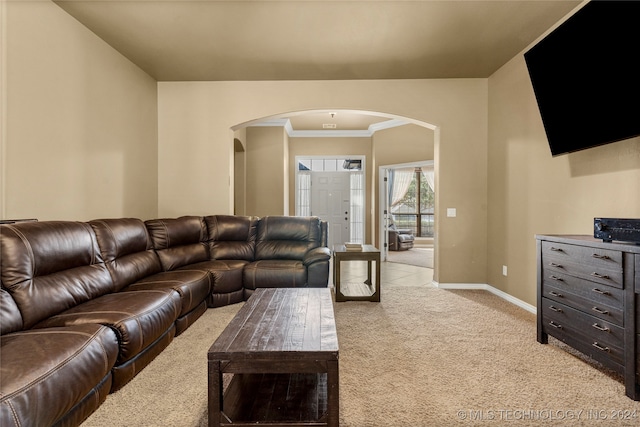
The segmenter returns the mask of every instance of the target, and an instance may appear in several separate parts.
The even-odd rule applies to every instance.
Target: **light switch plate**
[[[455,217],[457,216],[457,212],[456,208],[447,208],[447,217]]]

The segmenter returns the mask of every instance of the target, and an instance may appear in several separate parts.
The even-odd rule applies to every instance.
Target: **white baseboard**
[[[474,283],[439,283],[433,280],[433,285],[438,288],[443,289],[468,290],[485,290],[500,297],[509,302],[521,308],[534,314],[538,313],[536,307],[517,298],[488,284]]]

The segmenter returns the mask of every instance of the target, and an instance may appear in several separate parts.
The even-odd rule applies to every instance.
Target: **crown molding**
[[[302,138],[308,138],[312,137],[316,138],[320,137],[320,138],[324,137],[331,138],[340,137],[369,138],[374,134],[369,130],[307,130],[295,131],[295,130],[289,133],[289,137]]]
[[[373,136],[375,132],[409,124],[409,122],[401,119],[392,119],[370,125],[367,130],[294,130],[289,119],[271,119],[251,124],[249,127],[284,127],[289,137],[298,138],[320,138],[324,137],[331,138],[343,137],[364,138],[369,138]]]

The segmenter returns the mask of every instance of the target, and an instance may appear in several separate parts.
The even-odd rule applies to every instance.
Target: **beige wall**
[[[458,218],[445,218],[437,224],[436,276],[442,283],[486,283],[487,169],[487,79],[446,79],[439,80],[324,81],[270,82],[164,82],[158,83],[159,123],[159,215],[173,216],[182,214],[233,213],[233,130],[258,119],[277,116],[285,113],[318,109],[348,109],[378,112],[405,117],[437,127],[434,151],[437,180],[436,214],[442,219],[447,207],[457,207]],[[180,181],[170,178],[179,175]]]
[[[488,204],[489,208],[487,273],[489,284],[535,306],[536,298],[536,271],[535,234],[593,234],[593,217],[640,217],[640,138],[632,139],[553,158],[550,153],[523,56],[518,55],[489,79],[489,97]],[[502,276],[502,265],[508,265],[508,277]],[[597,126],[594,122],[584,126]]]
[[[1,146],[2,155],[2,187],[0,214],[3,218],[35,217],[44,220],[53,219],[86,220],[101,217],[132,216],[146,218],[157,216],[157,86],[155,81],[52,2],[3,2],[3,126]]]
[[[377,166],[394,165],[398,164],[409,163],[434,159],[434,134],[433,130],[425,127],[412,124],[381,130],[374,133],[373,140]]]
[[[255,216],[278,215],[288,215],[289,211],[288,200],[288,137],[283,127],[247,127],[246,135],[246,214]]]

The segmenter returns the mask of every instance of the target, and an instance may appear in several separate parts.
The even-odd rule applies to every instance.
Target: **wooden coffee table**
[[[331,291],[327,288],[258,288],[208,350],[208,426],[276,426],[339,426],[339,396],[338,343]],[[228,387],[223,393],[223,374],[233,374]]]

